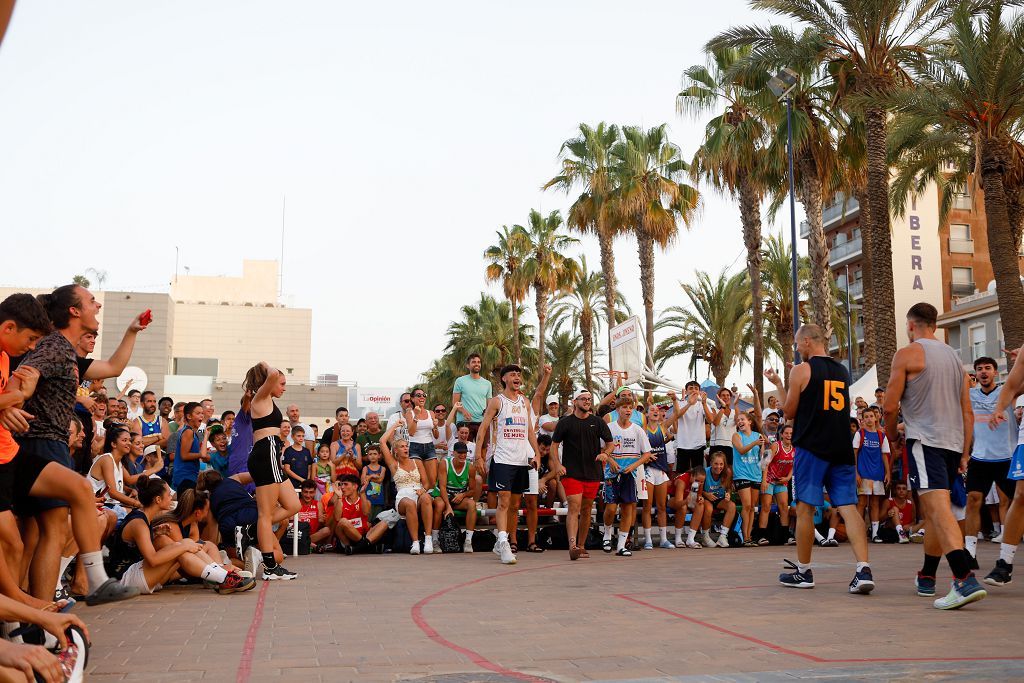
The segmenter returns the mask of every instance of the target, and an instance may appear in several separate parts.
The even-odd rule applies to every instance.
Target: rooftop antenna
[[[283,194],[282,203],[281,241],[279,267],[279,298],[283,297],[283,271],[284,257],[285,235],[286,198]]]

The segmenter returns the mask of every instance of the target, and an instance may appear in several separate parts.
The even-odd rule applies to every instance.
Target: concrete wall
[[[257,305],[276,304],[278,300],[279,270],[277,261],[243,260],[241,277],[185,275],[178,276],[172,284],[170,295],[177,302],[204,302],[210,304],[219,304],[226,302],[233,304],[253,303]]]
[[[175,308],[170,297],[164,293],[141,293],[108,291],[104,293],[103,320],[95,358],[109,358],[122,340],[124,331],[137,315],[147,309],[152,311],[152,322],[145,331],[139,334],[129,365],[138,367],[145,371],[148,377],[147,389],[154,391],[159,396],[164,393],[165,376],[171,372],[172,336],[175,324]]]

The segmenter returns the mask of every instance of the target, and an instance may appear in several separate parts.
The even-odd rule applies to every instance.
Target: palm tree
[[[792,249],[780,233],[767,236],[765,243],[765,251],[760,274],[764,293],[764,312],[768,337],[778,339],[783,365],[785,382],[788,387],[790,365],[794,359],[794,330],[791,270]],[[806,282],[810,273],[808,257],[799,257],[798,262],[798,282]],[[804,311],[804,301],[799,301],[798,305],[802,318]]]
[[[496,232],[498,239],[497,243],[488,247],[484,252],[484,257],[488,262],[486,273],[486,282],[501,282],[506,299],[510,302],[513,329],[518,328],[521,305],[527,295],[530,283],[523,274],[522,266],[528,255],[528,244],[523,228],[514,225],[511,229],[503,225],[501,230]],[[522,352],[518,336],[512,339],[514,351],[514,358],[518,364],[522,365]]]
[[[920,88],[896,94],[893,105],[909,120],[908,125],[924,126],[927,120],[949,133],[964,132],[974,149],[984,195],[990,259],[995,277],[1003,329],[1008,347],[1015,348],[1024,343],[1024,318],[1018,314],[1024,309],[1024,288],[1021,284],[1018,252],[1019,242],[1010,218],[1006,182],[1007,171],[1013,167],[1013,148],[1021,144],[1012,137],[1011,129],[1024,118],[1024,20],[1019,16],[1004,22],[1001,3],[994,3],[981,18],[975,18],[965,5],[953,14],[948,42],[935,51],[925,68],[919,71]],[[955,182],[963,183],[963,167]]]
[[[617,289],[617,281],[614,267],[613,239],[615,235],[615,229],[608,217],[607,198],[611,190],[610,167],[610,150],[619,137],[619,127],[602,122],[593,127],[581,123],[579,127],[580,135],[565,141],[560,151],[562,169],[560,174],[545,183],[543,189],[555,188],[563,190],[568,194],[579,186],[582,190],[570,206],[567,219],[567,227],[583,233],[596,235],[599,241],[602,273],[608,286],[605,293],[605,310],[609,332],[615,325],[614,314],[615,308],[614,293]]]
[[[583,346],[583,351],[585,386],[589,389],[593,389],[594,355],[595,335],[599,333],[602,317],[606,317],[606,285],[602,272],[588,270],[585,254],[581,255],[575,269],[576,277],[568,291],[555,300],[551,309],[551,320],[557,332],[563,322],[567,322],[579,332]],[[617,290],[613,293],[616,309],[630,311],[622,292]]]
[[[546,352],[547,362],[552,368],[551,387],[558,393],[561,405],[566,405],[570,399],[574,386],[578,386],[583,379],[583,367],[581,363],[583,348],[582,339],[568,330],[556,329],[546,343]]]
[[[755,384],[760,392],[763,382],[763,358],[764,354],[760,268],[761,264],[761,227],[760,206],[766,190],[765,183],[769,162],[766,146],[768,135],[767,125],[760,113],[772,107],[773,98],[763,90],[748,89],[733,74],[733,68],[750,54],[750,49],[722,47],[710,51],[708,65],[695,65],[685,71],[682,90],[677,97],[677,110],[697,117],[709,112],[722,112],[707,123],[704,142],[695,154],[691,169],[693,177],[705,180],[720,192],[727,193],[738,199],[745,247],[747,252],[747,276],[750,285]]]
[[[657,329],[674,329],[678,331],[661,341],[655,353],[656,367],[659,371],[669,359],[682,354],[690,355],[689,370],[695,377],[698,360],[707,363],[718,385],[723,386],[734,364],[746,361],[746,353],[753,343],[750,288],[746,272],[728,276],[722,271],[714,282],[707,273],[698,271],[696,284],[680,284],[693,309],[678,306],[668,307],[657,324]]]
[[[751,7],[797,20],[809,28],[814,38],[805,46],[809,56],[826,64],[835,81],[837,101],[845,108],[861,115],[865,123],[867,157],[866,212],[862,211],[864,231],[865,261],[869,261],[871,294],[866,299],[874,325],[874,343],[879,381],[883,385],[887,382],[896,345],[896,331],[889,207],[889,168],[885,154],[889,113],[886,103],[894,92],[913,83],[908,69],[925,61],[929,46],[938,39],[958,7],[976,8],[983,3],[960,0],[750,0]],[[714,41],[715,47],[746,47],[758,51],[767,50],[776,39],[775,28],[750,26],[731,29]]]
[[[563,222],[559,211],[553,211],[545,218],[537,210],[531,210],[527,227],[514,226],[523,233],[525,257],[521,265],[522,279],[534,288],[538,323],[538,353],[543,353],[549,296],[554,293],[567,291],[577,276],[577,261],[565,255],[564,250],[579,243],[577,239],[558,232]]]
[[[654,271],[655,245],[665,250],[678,235],[678,220],[688,227],[697,212],[700,199],[698,191],[682,181],[689,168],[677,146],[667,140],[666,124],[647,129],[629,126],[622,127],[622,138],[611,149],[613,186],[608,204],[615,225],[621,226],[621,231],[631,231],[637,237],[640,268],[642,295],[645,312],[648,363],[653,365],[654,336]]]

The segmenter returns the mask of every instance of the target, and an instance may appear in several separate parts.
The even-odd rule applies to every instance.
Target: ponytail
[[[140,503],[146,508],[158,497],[168,491],[168,487],[166,483],[163,479],[150,477],[145,479],[138,480],[136,484],[136,489]]]

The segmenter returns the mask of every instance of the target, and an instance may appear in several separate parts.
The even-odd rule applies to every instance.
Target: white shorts
[[[858,495],[867,495],[884,496],[885,493],[884,481],[862,479],[858,491]]]
[[[994,481],[988,493],[985,498],[984,503],[986,505],[997,505],[1000,503],[999,496],[999,492]]]
[[[539,471],[531,467],[528,472],[529,482],[529,487],[525,494],[529,495],[539,495]]]
[[[647,482],[654,486],[660,485],[669,482],[670,480],[669,476],[659,469],[653,468],[644,468],[644,475]]]
[[[646,469],[643,465],[639,465],[634,474],[636,482],[637,492],[637,500],[646,500],[648,496],[646,476]]]
[[[398,490],[396,496],[394,509],[398,512],[400,504],[403,500],[410,500],[415,506],[418,505],[418,499],[419,495],[417,489],[411,487],[407,487]]]
[[[120,581],[121,585],[137,588],[141,594],[152,594],[162,589],[162,584],[158,584],[154,587],[150,588],[146,581],[143,569],[143,562],[139,561],[131,565],[125,572]]]
[[[965,520],[966,514],[966,508],[954,505],[952,505],[952,511],[957,522]]]

